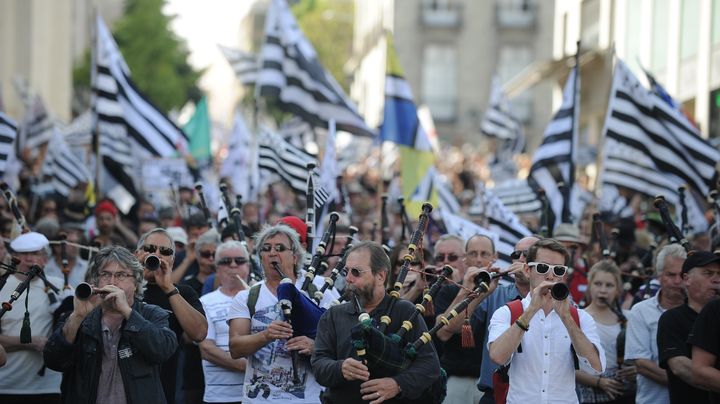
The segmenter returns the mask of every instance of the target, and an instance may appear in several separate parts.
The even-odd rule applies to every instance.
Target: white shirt
[[[243,403],[270,403],[311,404],[320,403],[319,395],[322,389],[313,375],[308,356],[300,355],[299,367],[298,372],[301,382],[298,386],[293,385],[291,355],[285,346],[286,340],[275,340],[261,348],[253,354],[247,357],[248,361],[245,374]],[[277,297],[267,288],[263,280],[260,284],[260,292],[255,307],[255,313],[251,321],[251,335],[264,331],[273,320],[280,320],[284,317],[279,306]],[[237,318],[249,319],[250,315],[247,303],[250,289],[239,292],[234,298],[228,312],[227,321]],[[329,300],[332,296],[326,295],[322,302]],[[298,278],[297,287],[302,284],[302,278]]]
[[[46,368],[43,376],[39,376],[38,372],[44,366],[43,353],[32,350],[21,350],[7,353],[7,362],[0,370],[0,394],[16,394],[20,395],[37,394],[59,394],[62,374]],[[32,337],[49,337],[52,331],[52,314],[48,298],[43,281],[36,277],[31,282],[28,288],[29,294],[28,298]],[[25,310],[25,302],[26,294],[24,293],[13,304],[13,309],[4,314],[0,323],[2,327],[2,334],[10,336],[20,336]],[[0,293],[0,302],[9,301],[10,296],[21,282],[16,276],[10,275]],[[48,281],[62,289],[63,280],[47,276]]]
[[[203,398],[204,402],[228,402],[241,401],[243,397],[244,372],[230,370],[203,359],[202,364],[205,380],[205,389]],[[224,352],[229,352],[229,327],[226,321],[228,310],[234,298],[221,293],[221,288],[200,297],[208,322],[208,329],[206,339],[214,341],[215,345]]]
[[[85,276],[88,266],[88,262],[77,257],[75,261],[75,265],[70,270],[68,277],[68,284],[74,288],[79,284],[85,281]],[[44,269],[45,276],[53,276],[64,280],[64,276],[60,267],[54,259],[50,259]]]
[[[529,331],[525,332],[521,340],[522,352],[516,352],[511,356],[509,373],[510,387],[506,403],[579,403],[575,390],[575,370],[571,350],[571,343],[569,335],[561,319],[553,309],[546,317],[543,310],[539,310],[529,322]],[[510,327],[511,314],[506,304],[494,311],[488,330],[488,347]],[[581,330],[598,351],[602,370],[604,370],[606,358],[598,336],[594,319],[583,310],[578,310]],[[594,370],[587,359],[577,355],[580,369],[590,374],[598,375],[601,373]],[[531,293],[522,300],[523,310],[527,309],[531,300]]]
[[[626,332],[625,360],[640,359],[650,360],[657,364],[659,359],[657,343],[657,334],[659,318],[665,310],[660,305],[658,300],[661,290],[656,295],[633,306],[629,314]],[[636,404],[666,404],[670,402],[668,388],[638,373],[637,378]]]

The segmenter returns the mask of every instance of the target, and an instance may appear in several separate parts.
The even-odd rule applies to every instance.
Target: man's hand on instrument
[[[308,355],[312,355],[314,348],[314,340],[306,336],[300,336],[291,338],[287,341],[285,345],[288,350],[295,351],[299,351],[300,354]]]
[[[378,404],[390,399],[399,394],[400,390],[399,386],[394,379],[388,377],[384,378],[369,380],[361,384],[360,392],[363,400],[370,401],[370,404]]]
[[[287,339],[292,338],[293,331],[291,325],[284,321],[275,320],[270,323],[267,329],[267,335],[269,340],[273,341],[279,339]]]
[[[528,318],[532,318],[533,315],[539,310],[544,308],[547,304],[551,304],[552,296],[551,298],[550,290],[554,284],[554,282],[544,281],[531,291],[532,295],[531,302],[526,312],[530,312]]]
[[[367,381],[369,378],[369,372],[365,364],[353,358],[349,358],[344,360],[341,366],[342,373],[344,378],[349,381],[354,380]]]
[[[160,266],[155,272],[155,281],[158,287],[166,294],[170,292],[175,289],[172,279],[172,268],[169,268],[167,263],[162,259],[160,259]]]

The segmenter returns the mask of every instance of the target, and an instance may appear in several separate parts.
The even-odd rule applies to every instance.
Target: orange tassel
[[[461,345],[463,349],[471,348],[475,348],[475,343],[471,325],[470,324],[469,319],[466,312],[464,323],[462,326],[461,337]]]

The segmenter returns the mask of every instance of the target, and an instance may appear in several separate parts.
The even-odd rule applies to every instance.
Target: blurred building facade
[[[99,13],[109,24],[123,14],[124,0],[1,0],[0,5],[0,77],[0,96],[3,100],[5,109],[12,118],[21,119],[25,112],[25,106],[16,88],[16,83],[24,83],[31,92],[42,96],[49,114],[67,123],[71,117],[73,93],[72,72],[76,63],[80,61],[89,45],[94,22],[94,12]]]
[[[351,95],[358,103],[361,112],[371,126],[380,125],[382,118],[386,49],[384,35],[386,31],[392,33],[400,62],[413,91],[416,103],[427,105],[434,119],[439,138],[445,141],[457,144],[464,142],[482,142],[479,126],[488,103],[493,75],[498,75],[502,83],[510,80],[532,64],[533,60],[548,60],[552,58],[553,46],[553,2],[530,0],[506,0],[484,1],[456,0],[356,0],[353,58],[347,66],[354,78]],[[542,82],[516,93],[511,101],[515,114],[524,122],[531,145],[538,143],[552,112],[552,105],[546,101],[551,97],[554,84]]]

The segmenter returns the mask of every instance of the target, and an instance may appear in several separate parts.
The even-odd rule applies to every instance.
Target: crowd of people
[[[349,203],[354,212],[338,221],[335,234],[314,249],[313,238],[295,205],[278,190],[275,204],[249,203],[242,208],[242,227],[216,223],[196,208],[192,189],[182,189],[176,207],[160,206],[140,199],[126,215],[109,198],[91,208],[50,198],[19,205],[31,226],[20,232],[7,202],[0,203],[0,259],[0,303],[0,402],[5,403],[355,403],[518,403],[533,400],[564,403],[720,403],[720,253],[709,234],[695,234],[687,248],[669,241],[664,229],[649,216],[644,222],[605,217],[606,232],[616,228],[614,244],[601,247],[588,220],[556,226],[551,237],[527,236],[516,242],[509,267],[499,268],[497,247],[492,238],[478,234],[467,239],[447,233],[436,223],[414,229],[419,241],[403,238],[397,213],[391,210],[386,241],[372,218],[376,204],[362,179],[349,187]],[[295,316],[304,303],[318,310],[319,321]]]

